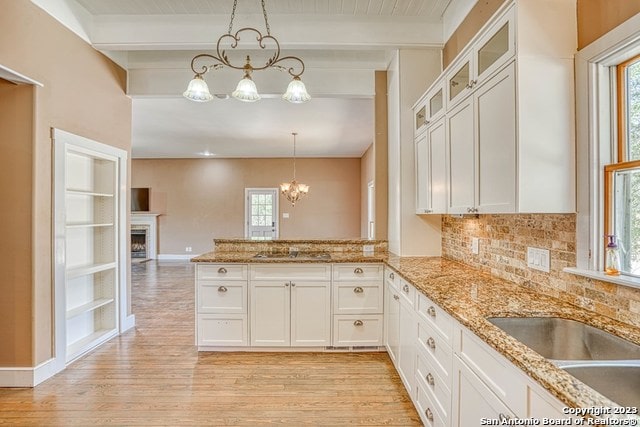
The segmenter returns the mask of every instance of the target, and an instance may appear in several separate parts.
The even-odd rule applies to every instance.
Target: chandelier
[[[232,34],[233,24],[238,0],[234,0],[228,31],[218,39],[216,47],[216,55],[206,54],[200,54],[194,57],[191,62],[191,69],[195,74],[183,96],[190,100],[200,102],[208,102],[213,98],[203,77],[208,71],[220,69],[226,67],[238,70],[242,70],[244,74],[231,96],[241,101],[254,102],[261,98],[251,77],[252,72],[272,68],[288,72],[292,79],[281,98],[293,103],[302,103],[311,99],[301,78],[305,68],[304,62],[296,56],[280,56],[280,46],[278,40],[271,34],[265,6],[265,0],[261,1],[262,10],[266,29],[266,36],[253,27],[244,27]],[[274,52],[266,61],[263,66],[252,66],[250,55],[246,55],[246,62],[242,65],[235,65],[231,63],[225,50],[220,48],[223,42],[229,42],[231,49],[237,49],[241,33],[255,33],[257,44],[262,49],[266,49],[268,44],[272,44]],[[215,62],[210,65],[203,65],[196,69],[196,62],[200,62],[204,59]],[[295,63],[287,68],[280,64],[287,61]]]
[[[285,183],[280,184],[281,194],[287,198],[291,202],[292,206],[295,206],[295,203],[308,193],[309,189],[308,185],[297,182],[296,177],[296,139],[297,133],[293,132],[293,179],[291,182]]]

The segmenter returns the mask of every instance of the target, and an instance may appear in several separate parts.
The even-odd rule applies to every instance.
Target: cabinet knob
[[[427,313],[432,317],[436,317],[436,311],[434,306],[430,306],[427,310]]]
[[[218,269],[218,273],[221,274],[226,274],[227,272],[226,268],[222,267]]]
[[[285,287],[288,287],[289,286],[289,282],[286,282],[285,285]]]
[[[394,294],[393,296],[395,300],[399,300],[399,299],[398,295],[396,295]]]
[[[429,337],[427,341],[427,345],[433,350],[435,350],[436,346],[435,340],[431,337]]]
[[[392,279],[392,281],[395,277],[394,273],[392,271],[389,275],[390,279]]]
[[[429,372],[426,376],[426,380],[429,385],[433,386],[435,385],[435,381],[433,375],[430,373]]]
[[[406,284],[404,284],[402,289],[405,293],[409,293],[409,286]]]
[[[358,287],[354,288],[354,293],[363,293],[363,288],[361,287]]]
[[[219,288],[218,286],[218,292],[227,292],[228,289],[224,286],[220,286]]]
[[[358,320],[354,321],[353,325],[356,326],[361,326],[363,325],[363,321],[361,320]]]
[[[425,410],[425,414],[427,418],[430,422],[433,422],[434,420],[433,414],[430,408],[428,408]]]
[[[291,286],[294,287],[296,286],[296,284],[292,282],[291,281]]]
[[[359,267],[358,267],[354,269],[354,273],[357,274],[363,274],[363,269]]]

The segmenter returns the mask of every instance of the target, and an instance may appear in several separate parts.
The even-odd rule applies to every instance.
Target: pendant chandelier
[[[297,133],[292,133],[293,137],[293,179],[291,182],[285,183],[280,184],[281,194],[287,198],[291,203],[293,207],[297,201],[308,194],[309,189],[308,185],[297,182],[296,177],[296,139]]]
[[[216,55],[206,54],[200,54],[194,57],[191,62],[191,69],[195,74],[183,96],[193,101],[202,102],[208,102],[213,98],[203,77],[208,71],[220,69],[226,67],[238,70],[242,70],[244,74],[231,96],[241,101],[248,102],[254,102],[261,98],[251,77],[252,72],[273,68],[287,72],[293,78],[281,98],[293,103],[302,103],[311,99],[301,78],[305,68],[304,62],[296,56],[280,56],[280,46],[278,40],[271,34],[265,6],[265,0],[261,1],[266,31],[266,36],[253,27],[244,27],[232,34],[233,24],[238,0],[234,0],[228,31],[218,39],[216,47]],[[250,55],[246,55],[246,62],[242,65],[235,65],[231,63],[225,50],[220,48],[223,42],[229,42],[231,49],[237,49],[241,33],[255,33],[257,44],[262,49],[266,49],[268,44],[272,44],[274,52],[266,61],[263,66],[252,66]],[[203,65],[196,69],[196,63],[206,59],[215,63],[208,65]],[[293,62],[290,66],[285,67],[280,63]]]

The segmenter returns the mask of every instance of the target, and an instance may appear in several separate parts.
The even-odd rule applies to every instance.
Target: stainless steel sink
[[[625,340],[599,329],[577,321],[553,317],[495,317],[486,319],[490,322],[546,358],[557,361],[570,360],[619,360],[640,359],[640,346]]]
[[[634,407],[636,408],[640,407],[640,360],[635,365],[632,363],[628,364],[592,365],[584,365],[564,366],[563,369],[576,378],[608,398],[622,406]]]

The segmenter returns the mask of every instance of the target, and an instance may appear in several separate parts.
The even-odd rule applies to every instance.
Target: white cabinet
[[[416,214],[432,213],[441,214],[447,212],[447,163],[445,129],[445,119],[441,118],[428,126],[425,133],[417,137],[415,150],[416,164]]]
[[[428,136],[429,126],[427,96],[443,84],[446,89],[445,104],[446,137],[448,152],[447,167],[448,213],[456,214],[477,213],[570,213],[575,211],[574,130],[573,56],[576,50],[575,31],[575,2],[571,0],[553,1],[553,7],[542,7],[534,0],[513,0],[504,4],[500,9],[417,103],[415,109],[425,107],[426,121],[416,132],[416,193],[418,214],[430,210],[437,213],[439,209],[428,204],[430,182]],[[539,30],[543,30],[546,37],[555,43],[540,43]]]
[[[383,269],[382,264],[335,264],[333,270],[333,346],[337,347],[354,346],[383,346],[383,331],[384,321],[383,316],[384,302]]]
[[[250,336],[251,346],[264,347],[308,347],[327,346],[331,344],[331,283],[330,278],[331,266],[322,264],[315,265],[292,264],[288,265],[251,265],[250,270],[250,317],[251,321]]]
[[[392,272],[386,269],[385,289],[385,305],[384,309],[385,317],[385,337],[384,342],[391,360],[398,366],[398,358],[400,343],[400,298],[398,290],[395,283],[396,275]],[[391,278],[387,277],[391,274]]]
[[[126,260],[126,198],[124,193],[126,186],[127,155],[125,151],[55,129],[53,133],[55,154],[54,183],[55,242],[54,246],[55,284],[55,319],[56,341],[64,344],[56,347],[56,357],[63,366],[100,344],[118,334],[123,326],[121,316],[126,316]]]
[[[413,306],[406,299],[401,297],[399,311],[399,343],[397,368],[401,378],[410,394],[413,398],[414,391],[415,375],[415,365],[417,333],[417,323]]]
[[[197,264],[196,269],[196,343],[201,349],[205,347],[243,347],[248,345],[248,295],[247,272],[248,268],[246,264]]]
[[[447,115],[448,123],[450,158],[450,186],[449,214],[514,212],[516,208],[516,153],[515,80],[515,63],[511,64],[488,80],[474,91],[473,96],[462,102]]]

